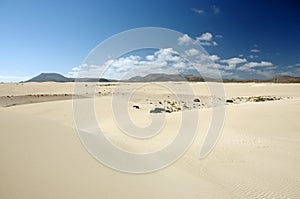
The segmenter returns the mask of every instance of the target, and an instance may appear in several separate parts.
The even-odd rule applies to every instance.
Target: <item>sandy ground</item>
[[[193,98],[186,97],[184,102],[191,108],[184,111],[197,111],[200,117],[197,136],[192,145],[183,157],[167,168],[148,174],[130,174],[118,172],[107,167],[95,160],[85,149],[81,143],[76,131],[73,116],[72,102],[69,98],[73,91],[73,83],[28,83],[24,84],[0,84],[0,97],[1,101],[0,114],[0,199],[17,198],[27,199],[44,198],[157,198],[300,198],[300,192],[300,84],[281,84],[229,83],[224,85],[226,95],[226,99],[238,97],[263,96],[283,97],[279,100],[263,102],[250,102],[226,104],[226,116],[222,135],[213,151],[204,159],[199,160],[199,151],[210,124],[212,111],[209,105],[209,93],[204,83],[190,83],[201,101],[199,106],[194,106]],[[161,134],[148,140],[136,140],[121,133],[114,121],[111,102],[114,85],[100,84],[96,88],[95,112],[107,136],[113,143],[126,150],[134,152],[147,152],[154,151],[163,146],[176,136],[176,130],[180,125],[181,110],[166,114],[166,124]],[[134,123],[140,126],[147,126],[149,122],[149,110],[159,105],[159,101],[170,100],[176,100],[172,94],[151,84],[136,91],[129,103],[129,113]],[[6,107],[7,99],[14,99],[14,106]],[[138,105],[139,109],[131,106]]]

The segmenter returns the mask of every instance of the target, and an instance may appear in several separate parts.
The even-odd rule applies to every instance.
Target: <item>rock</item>
[[[196,98],[192,101],[196,102],[200,102],[200,99],[198,98]]]
[[[139,109],[141,108],[137,105],[133,105],[133,108]]]
[[[231,103],[235,102],[231,99],[226,100],[227,103]]]
[[[161,113],[167,111],[163,108],[154,108],[154,110],[150,110],[150,113]]]

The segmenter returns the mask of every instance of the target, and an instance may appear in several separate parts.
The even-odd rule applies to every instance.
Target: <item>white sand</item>
[[[222,135],[213,152],[206,158],[202,160],[198,159],[200,147],[203,141],[211,121],[211,109],[199,109],[200,119],[197,137],[193,144],[184,156],[168,168],[153,173],[136,175],[117,172],[103,165],[94,159],[83,147],[76,132],[73,117],[71,100],[57,101],[20,105],[6,108],[0,106],[0,198],[6,199],[15,198],[30,199],[49,198],[79,198],[205,198],[300,198],[300,192],[300,84],[260,84],[248,83],[244,84],[230,83],[225,85],[226,97],[269,95],[288,97],[292,99],[269,102],[247,103],[226,106],[226,117]],[[112,114],[110,103],[111,96],[104,96],[96,98],[96,112],[106,132],[115,132],[108,135],[112,142],[127,150],[138,151],[152,151],[165,145],[175,136],[173,132],[178,126],[180,112],[167,114],[167,122],[163,134],[148,140],[138,141],[121,134],[111,118]],[[0,96],[34,94],[44,93],[53,94],[72,93],[73,87],[71,83],[32,83],[28,84],[0,84]],[[148,105],[142,105],[142,109],[129,108],[130,114],[135,123],[141,126],[145,126],[149,123],[148,116]],[[208,93],[204,83],[190,83],[200,96]],[[150,97],[156,94],[155,90],[148,89],[144,92]],[[96,91],[103,91],[112,89],[104,86]]]

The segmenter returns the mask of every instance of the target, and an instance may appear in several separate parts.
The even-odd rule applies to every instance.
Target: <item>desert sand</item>
[[[131,118],[136,125],[143,127],[149,125],[149,111],[155,106],[160,106],[166,109],[172,109],[171,113],[166,113],[166,122],[161,134],[146,140],[137,140],[121,133],[114,121],[111,102],[116,83],[97,83],[95,99],[95,112],[109,140],[123,149],[134,152],[149,152],[157,150],[173,139],[180,124],[181,111],[195,111],[199,113],[197,135],[188,151],[178,160],[167,168],[147,174],[130,174],[116,171],[102,164],[90,155],[81,143],[76,130],[72,107],[73,83],[11,83],[0,85],[0,198],[6,199],[15,198],[29,199],[104,198],[264,198],[300,198],[300,192],[300,84],[242,83],[224,83],[225,99],[234,99],[233,102],[225,103],[226,116],[221,136],[212,152],[205,159],[199,159],[199,151],[211,122],[211,99],[205,83],[190,83],[201,102],[186,96],[184,102],[177,102],[175,96],[155,84],[148,84],[135,92],[128,104],[128,111]],[[274,100],[248,100],[265,96]],[[181,103],[186,104],[186,109],[178,109]],[[92,85],[88,82],[86,88]],[[181,94],[185,96],[184,89]],[[84,97],[77,100],[85,100]]]

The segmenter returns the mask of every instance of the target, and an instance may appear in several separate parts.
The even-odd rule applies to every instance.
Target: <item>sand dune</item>
[[[206,104],[200,107],[193,107],[185,111],[195,111],[199,113],[199,124],[197,136],[188,151],[177,161],[167,168],[148,174],[129,174],[115,171],[98,162],[87,152],[81,143],[76,131],[73,115],[71,95],[73,91],[73,83],[26,83],[22,84],[0,84],[1,104],[9,96],[14,96],[15,101],[19,102],[18,106],[0,107],[0,177],[0,198],[144,198],[300,198],[300,124],[298,120],[300,113],[300,84],[286,84],[228,83],[224,85],[226,99],[255,96],[277,96],[285,99],[259,102],[234,103],[226,106],[226,116],[222,135],[213,151],[204,159],[199,159],[199,151],[208,130],[212,117],[212,109]],[[150,152],[162,147],[173,139],[180,124],[181,111],[166,114],[166,123],[163,129],[162,133],[148,140],[138,140],[124,135],[114,122],[111,101],[111,94],[115,88],[114,84],[99,83],[96,87],[95,112],[108,139],[113,143],[121,148],[134,152]],[[139,126],[146,126],[150,123],[149,116],[149,111],[164,98],[172,98],[170,93],[151,84],[147,88],[138,90],[132,97],[128,107],[129,113],[134,123]],[[209,93],[204,83],[189,83],[202,101]],[[25,102],[41,94],[44,101],[35,101],[29,104],[21,102],[22,97],[27,96]],[[64,97],[67,93],[66,98],[55,99],[54,95]],[[193,104],[194,97],[185,99]],[[138,105],[139,109],[132,107]],[[122,91],[117,94],[122,96]]]

